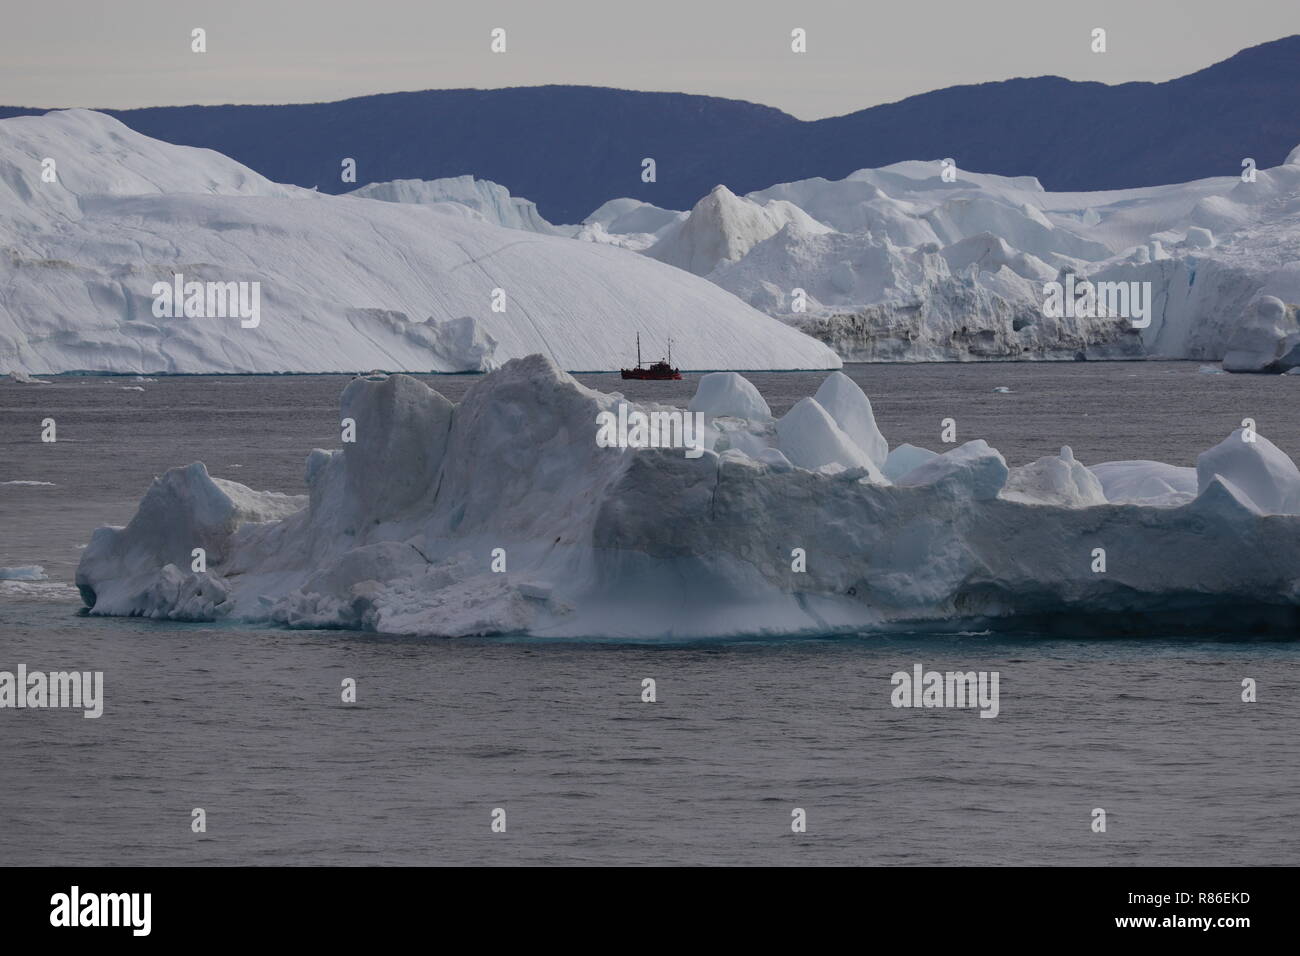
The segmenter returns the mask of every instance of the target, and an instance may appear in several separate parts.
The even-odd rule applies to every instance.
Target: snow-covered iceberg
[[[1100,480],[1105,498],[1112,503],[1172,506],[1186,504],[1197,496],[1198,482],[1196,469],[1147,460],[1101,462],[1088,469]]]
[[[731,417],[754,421],[764,421],[771,418],[771,411],[766,401],[756,387],[743,376],[733,372],[714,372],[702,375],[695,394],[688,406],[688,410],[701,412],[711,418]]]
[[[368,184],[345,194],[357,198],[376,199],[389,202],[424,204],[455,203],[474,211],[486,221],[504,227],[550,235],[567,235],[571,230],[553,225],[542,217],[535,204],[525,198],[512,196],[506,187],[487,180],[480,180],[470,175],[432,180],[395,180]]]
[[[1300,366],[1300,325],[1297,321],[1297,308],[1286,304],[1276,297],[1266,295],[1253,302],[1229,337],[1223,363],[1224,370],[1236,372],[1287,372]]]
[[[1025,466],[1010,471],[1005,487],[1006,497],[1015,500],[1055,504],[1070,507],[1085,507],[1109,503],[1103,485],[1094,473],[1078,462],[1069,446],[1064,446],[1058,456],[1045,456]]]
[[[984,441],[971,441],[940,456],[912,448],[892,463],[917,462],[891,483],[856,442],[870,431],[846,429],[813,397],[774,423],[737,382],[716,380],[699,402],[709,447],[695,458],[676,448],[599,447],[596,438],[600,413],[670,417],[688,413],[591,390],[538,355],[512,361],[475,383],[458,406],[407,375],[359,377],[344,390],[341,415],[355,423],[355,439],[338,451],[315,450],[306,458],[306,498],[254,491],[213,476],[198,462],[156,478],[127,527],[98,529],[84,553],[75,580],[91,613],[196,620],[232,619],[305,627],[335,627],[427,635],[503,633],[620,638],[825,634],[970,619],[1001,620],[1056,615],[1232,612],[1296,621],[1300,600],[1300,489],[1295,468],[1279,449],[1237,433],[1203,458],[1197,494],[1181,504],[1119,504],[1098,495],[1118,483],[1129,498],[1152,463],[1116,463],[1096,479],[1069,452],[1014,470]],[[862,411],[853,383],[835,381],[830,405]],[[702,411],[708,406],[722,413],[757,408],[755,421]],[[1176,474],[1161,480],[1170,489],[1183,484]]]
[[[1196,469],[1198,492],[1202,494],[1217,480],[1225,479],[1231,482],[1238,495],[1264,514],[1300,514],[1300,471],[1289,457],[1263,436],[1244,429],[1237,429],[1221,443],[1198,457]]]
[[[619,198],[604,203],[583,220],[583,225],[599,225],[611,235],[644,235],[657,236],[670,226],[686,218],[688,213],[664,209],[643,201],[629,198]]]
[[[856,171],[839,182],[818,178],[776,185],[741,197],[720,186],[658,236],[645,253],[706,277],[753,305],[832,345],[845,360],[959,360],[1025,358],[1224,358],[1227,369],[1284,371],[1296,361],[1295,305],[1300,298],[1300,148],[1281,167],[1252,171],[1250,182],[1234,174],[1182,184],[1090,193],[1050,193],[1034,178],[973,173],[940,163],[915,161]],[[1138,283],[1145,293],[1141,315],[1059,313],[1046,307],[1046,284],[1064,282],[1068,274],[1095,282]]]
[[[571,227],[573,236],[579,240],[614,245],[641,253],[656,244],[663,235],[687,217],[688,213],[664,209],[632,198],[620,198],[606,202],[585,218],[579,227]]]
[[[755,310],[705,279],[619,248],[496,225],[463,203],[476,202],[499,219],[527,219],[527,211],[481,182],[372,189],[389,200],[445,197],[456,201],[382,201],[278,185],[216,152],[167,144],[140,135],[100,112],[72,110],[0,121],[0,370],[32,373],[73,371],[230,373],[355,371],[373,369],[455,372],[488,370],[510,359],[541,352],[568,370],[613,370],[630,364],[638,331],[653,351],[672,337],[674,360],[687,369],[837,368],[841,362],[829,347]],[[258,302],[257,317],[229,317],[228,288]],[[165,302],[158,296],[172,282],[181,282],[184,302]],[[207,295],[191,299],[188,283]]]
[[[755,245],[791,225],[802,233],[815,235],[832,232],[829,228],[818,222],[793,204],[782,200],[770,200],[760,203],[748,198],[736,197],[726,186],[718,185],[710,194],[699,201],[688,216],[665,229],[656,243],[645,250],[646,255],[702,276],[711,274],[720,264],[738,261]]]

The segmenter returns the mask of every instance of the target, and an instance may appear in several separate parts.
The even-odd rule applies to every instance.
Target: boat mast
[[[639,330],[636,335],[637,355],[637,366],[639,369],[642,363],[640,345]]]
[[[671,354],[671,350],[672,340],[669,336],[668,343],[668,351],[667,364],[671,367],[672,363]]]

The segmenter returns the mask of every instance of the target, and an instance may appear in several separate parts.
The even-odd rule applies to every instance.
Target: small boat
[[[652,380],[680,380],[682,376],[679,370],[671,366],[671,339],[669,339],[667,359],[652,363],[644,367],[641,356],[639,333],[637,333],[637,362],[635,367],[631,369],[621,369],[621,379]]]

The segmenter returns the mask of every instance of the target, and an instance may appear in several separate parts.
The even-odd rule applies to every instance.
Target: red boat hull
[[[682,375],[678,369],[670,369],[662,371],[653,369],[639,369],[621,369],[621,377],[625,379],[648,380],[682,380]]]

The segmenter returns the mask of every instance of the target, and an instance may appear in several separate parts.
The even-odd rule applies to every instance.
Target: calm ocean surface
[[[51,386],[0,386],[0,567],[43,564],[51,581],[38,585],[0,583],[0,670],[103,670],[106,702],[100,720],[61,710],[0,710],[0,864],[232,864],[243,863],[1300,864],[1296,784],[1300,763],[1300,644],[1231,633],[1192,640],[1173,635],[1083,641],[972,633],[767,642],[620,645],[503,639],[429,640],[81,617],[72,579],[80,548],[96,525],[126,523],[153,475],[199,459],[215,474],[259,488],[301,493],[303,462],[311,447],[337,447],[337,398],[349,377],[57,378]],[[1016,465],[1070,446],[1084,463],[1144,457],[1186,465],[1249,417],[1280,448],[1300,460],[1300,377],[1205,375],[1196,363],[849,366],[869,395],[886,438],[937,448],[941,418],[956,418],[959,440],[986,438]],[[998,670],[1002,713],[990,721],[973,710],[900,710],[890,706],[890,674],[919,662],[930,670]],[[578,376],[595,388],[686,404],[698,376],[676,383],[623,382],[614,375]],[[821,373],[752,374],[777,415],[818,386]],[[475,377],[425,377],[455,401]],[[339,703],[342,678],[357,679],[358,703]],[[39,442],[40,420],[57,419],[58,443]],[[1239,701],[1244,677],[1258,680],[1259,702]],[[790,832],[792,808],[807,810],[807,834]],[[207,811],[207,833],[190,832],[191,809]],[[1108,832],[1090,832],[1091,811],[1106,808]],[[658,703],[640,702],[644,677],[657,681]],[[491,811],[506,809],[507,833],[491,833]]]

